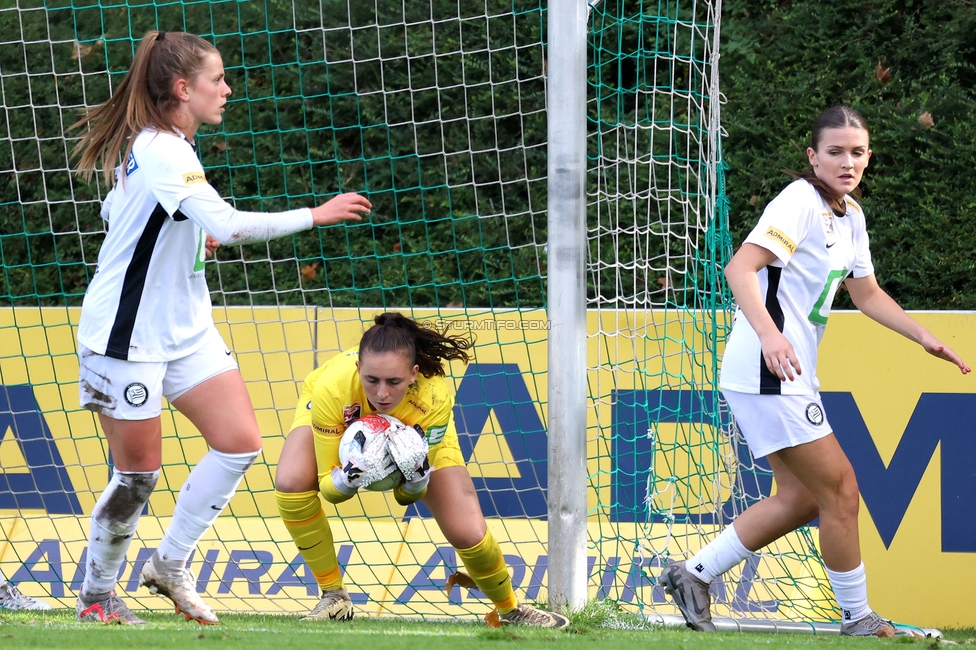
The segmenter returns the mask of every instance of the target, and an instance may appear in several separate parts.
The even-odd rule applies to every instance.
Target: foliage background
[[[78,304],[92,272],[104,231],[96,209],[105,187],[80,182],[69,173],[64,132],[81,107],[105,100],[109,76],[120,81],[134,46],[129,37],[163,23],[212,37],[222,51],[235,94],[223,131],[202,134],[201,151],[211,182],[244,209],[276,210],[305,205],[340,190],[369,190],[375,214],[368,224],[325,229],[266,244],[220,250],[211,283],[220,302],[504,306],[543,304],[544,288],[546,133],[543,74],[544,5],[517,2],[517,21],[480,24],[457,3],[406,3],[390,10],[389,20],[430,21],[434,28],[370,34],[360,42],[327,45],[293,26],[365,21],[363,3],[324,2],[294,16],[282,0],[254,2],[115,3],[108,0],[23,0],[0,7],[0,61],[5,119],[0,126],[0,296],[6,304]],[[724,0],[721,69],[730,229],[738,245],[768,202],[788,181],[781,168],[802,169],[809,125],[819,111],[837,102],[849,103],[864,115],[872,129],[873,158],[862,185],[878,279],[897,301],[911,309],[976,309],[976,182],[971,168],[976,157],[976,5],[970,0]],[[381,51],[387,63],[325,66],[306,55],[326,47]],[[511,11],[511,2],[487,2],[488,14]],[[391,100],[381,104],[371,92],[385,88]],[[426,150],[433,134],[444,146]]]
[[[864,115],[872,132],[873,157],[861,185],[878,282],[907,309],[976,309],[976,179],[972,171],[976,148],[976,4],[968,0],[779,1],[726,0],[724,7],[721,83],[727,99],[722,121],[729,134],[724,143],[733,237],[738,245],[758,218],[765,204],[789,181],[780,168],[805,169],[810,124],[820,111],[836,103],[848,103]],[[843,293],[834,308],[850,306],[849,298]]]

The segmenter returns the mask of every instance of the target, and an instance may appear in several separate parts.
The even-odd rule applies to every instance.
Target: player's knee
[[[856,519],[858,515],[860,502],[860,496],[856,481],[852,481],[850,484],[846,484],[840,495],[840,506],[844,513],[848,516]]]
[[[803,489],[787,490],[789,489],[783,489],[777,492],[777,497],[783,500],[786,509],[793,518],[797,526],[804,525],[819,515],[820,505],[816,497],[809,490]]]
[[[256,450],[233,453],[222,452],[215,449],[209,452],[223,469],[229,473],[242,474],[246,473],[257,459],[261,452],[261,447],[259,444]]]
[[[828,510],[837,515],[848,518],[857,516],[860,501],[858,484],[853,469],[839,472],[831,483],[820,503],[821,509]]]
[[[804,525],[809,523],[815,519],[820,515],[820,508],[815,498],[811,498],[800,504],[797,510],[798,514],[799,525]]]
[[[152,472],[115,472],[103,496],[92,512],[92,520],[116,537],[123,538],[131,535],[131,530],[149,499],[155,487],[159,474],[159,470]]]
[[[441,529],[450,544],[456,549],[460,550],[473,548],[479,544],[484,540],[487,533],[487,526],[483,519],[479,521],[465,522],[461,525],[447,526]]]
[[[274,486],[275,490],[282,493],[300,493],[317,490],[318,486],[314,479],[310,481],[305,477],[300,477],[292,473],[283,472],[280,465],[276,472]]]
[[[478,535],[476,533],[466,532],[457,533],[451,536],[448,540],[455,549],[462,550],[472,548],[480,543],[484,538],[484,534]]]

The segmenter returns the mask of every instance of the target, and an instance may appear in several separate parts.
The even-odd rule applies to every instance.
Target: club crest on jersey
[[[128,177],[133,173],[139,168],[135,158],[134,153],[130,152],[125,165],[125,176]]]
[[[818,426],[822,424],[824,420],[824,415],[823,410],[819,404],[815,403],[809,403],[805,410],[806,417],[811,424]]]
[[[346,426],[350,425],[361,417],[361,413],[362,407],[360,403],[355,403],[351,405],[345,405],[343,408],[343,419]]]
[[[141,407],[147,402],[148,396],[148,389],[144,384],[136,382],[130,384],[125,388],[124,397],[127,403],[135,407]]]
[[[833,213],[830,211],[822,212],[822,218],[826,235],[835,235]]]
[[[186,185],[189,185],[201,183],[206,183],[206,179],[204,173],[200,172],[191,172],[183,175],[183,179]]]

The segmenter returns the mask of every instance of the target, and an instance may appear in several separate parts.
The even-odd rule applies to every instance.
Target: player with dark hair
[[[866,575],[859,548],[858,525],[859,492],[853,468],[833,434],[820,398],[816,355],[836,291],[843,281],[856,307],[872,319],[921,345],[926,352],[952,363],[965,375],[971,369],[950,349],[904,312],[879,286],[875,278],[863,211],[852,196],[871,157],[868,128],[862,116],[848,106],[833,106],[815,120],[807,155],[811,167],[769,203],[758,223],[724,270],[738,307],[721,368],[720,388],[754,457],[766,456],[778,487],[775,494],[750,506],[723,532],[688,561],[671,564],[660,578],[692,629],[714,631],[709,608],[709,583],[765,546],[819,516],[819,542],[826,571],[842,613],[841,635],[887,637],[910,632],[879,617],[868,605]]]
[[[473,484],[462,457],[453,417],[454,395],[444,378],[446,361],[457,360],[467,363],[470,339],[450,337],[422,326],[398,313],[387,313],[377,316],[356,347],[341,353],[308,375],[278,465],[275,484],[277,503],[282,519],[322,590],[322,599],[305,620],[353,618],[353,608],[339,568],[330,525],[322,509],[319,492],[332,504],[351,499],[365,485],[363,467],[339,464],[339,446],[343,431],[358,418],[377,413],[392,416],[409,427],[389,443],[405,480],[392,491],[398,503],[404,506],[421,499],[479,588],[495,605],[501,623],[554,627],[568,626],[568,618],[518,603],[501,549],[486,524]]]
[[[79,620],[142,624],[113,590],[141,513],[155,487],[161,467],[161,401],[164,397],[196,426],[210,447],[180,491],[173,517],[158,548],[143,570],[139,583],[172,600],[178,612],[202,623],[217,623],[216,614],[196,593],[195,580],[185,565],[198,542],[230,500],[244,474],[261,452],[261,433],[239,368],[215,327],[203,262],[216,245],[263,241],[369,214],[370,202],[355,194],[342,194],[320,206],[277,213],[237,212],[209,185],[195,149],[195,135],[202,124],[220,125],[230,91],[219,52],[203,39],[187,33],[151,31],[142,39],[130,68],[110,99],[89,111],[75,126],[88,126],[77,148],[80,175],[89,180],[100,164],[112,189],[105,198],[100,215],[109,223],[95,273],[84,298],[78,333],[81,405],[97,413],[115,463],[112,477],[93,509],[85,576],[76,607]],[[110,171],[121,152],[123,164]]]

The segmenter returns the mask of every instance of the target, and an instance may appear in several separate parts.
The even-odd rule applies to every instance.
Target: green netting
[[[340,191],[365,192],[374,206],[370,219],[258,245],[221,248],[207,268],[218,326],[238,357],[265,435],[265,454],[193,560],[199,588],[220,610],[303,611],[316,600],[315,584],[278,519],[272,492],[275,465],[304,374],[339,350],[354,343],[375,312],[397,307],[434,326],[473,332],[477,340],[475,364],[452,367],[461,443],[494,535],[501,541],[521,599],[545,601],[546,574],[546,183],[545,6],[537,2],[377,3],[265,1],[131,2],[53,0],[0,8],[0,80],[6,119],[0,135],[0,435],[0,568],[31,594],[71,600],[80,583],[88,513],[107,479],[107,449],[90,412],[78,410],[74,326],[105,230],[97,209],[106,187],[74,178],[68,155],[77,133],[64,133],[82,108],[105,100],[124,74],[140,37],[149,29],[186,30],[213,41],[222,54],[233,94],[222,127],[201,132],[198,148],[211,183],[241,210],[276,210],[310,205]],[[590,594],[649,615],[675,613],[653,582],[661,562],[696,549],[752,499],[769,492],[770,474],[752,461],[716,395],[718,355],[728,328],[730,299],[720,273],[730,251],[720,146],[715,58],[716,18],[712,2],[616,2],[597,3],[590,16],[588,226]],[[405,510],[380,494],[328,510],[353,599],[365,613],[437,616],[483,615],[488,603],[466,589],[442,590],[458,559],[423,511]],[[718,586],[719,615],[833,618],[810,531],[792,536]],[[184,477],[206,447],[184,419],[164,410],[164,474],[133,546],[119,587],[137,597],[135,575],[159,539]],[[162,607],[163,601],[139,599],[139,606]]]
[[[591,309],[600,325],[589,330],[597,345],[598,373],[590,372],[592,403],[609,414],[609,424],[597,422],[589,434],[599,442],[597,459],[591,458],[591,482],[598,496],[591,513],[591,544],[601,563],[590,574],[602,594],[655,613],[667,613],[663,590],[640,591],[655,582],[663,563],[692,554],[751,503],[772,489],[768,464],[754,462],[717,393],[718,359],[731,322],[731,297],[720,274],[731,253],[718,115],[721,102],[715,75],[718,20],[712,3],[704,2],[598,2],[591,18],[589,166]],[[805,530],[785,538],[718,581],[712,590],[716,616],[826,620],[836,618],[812,534]]]

